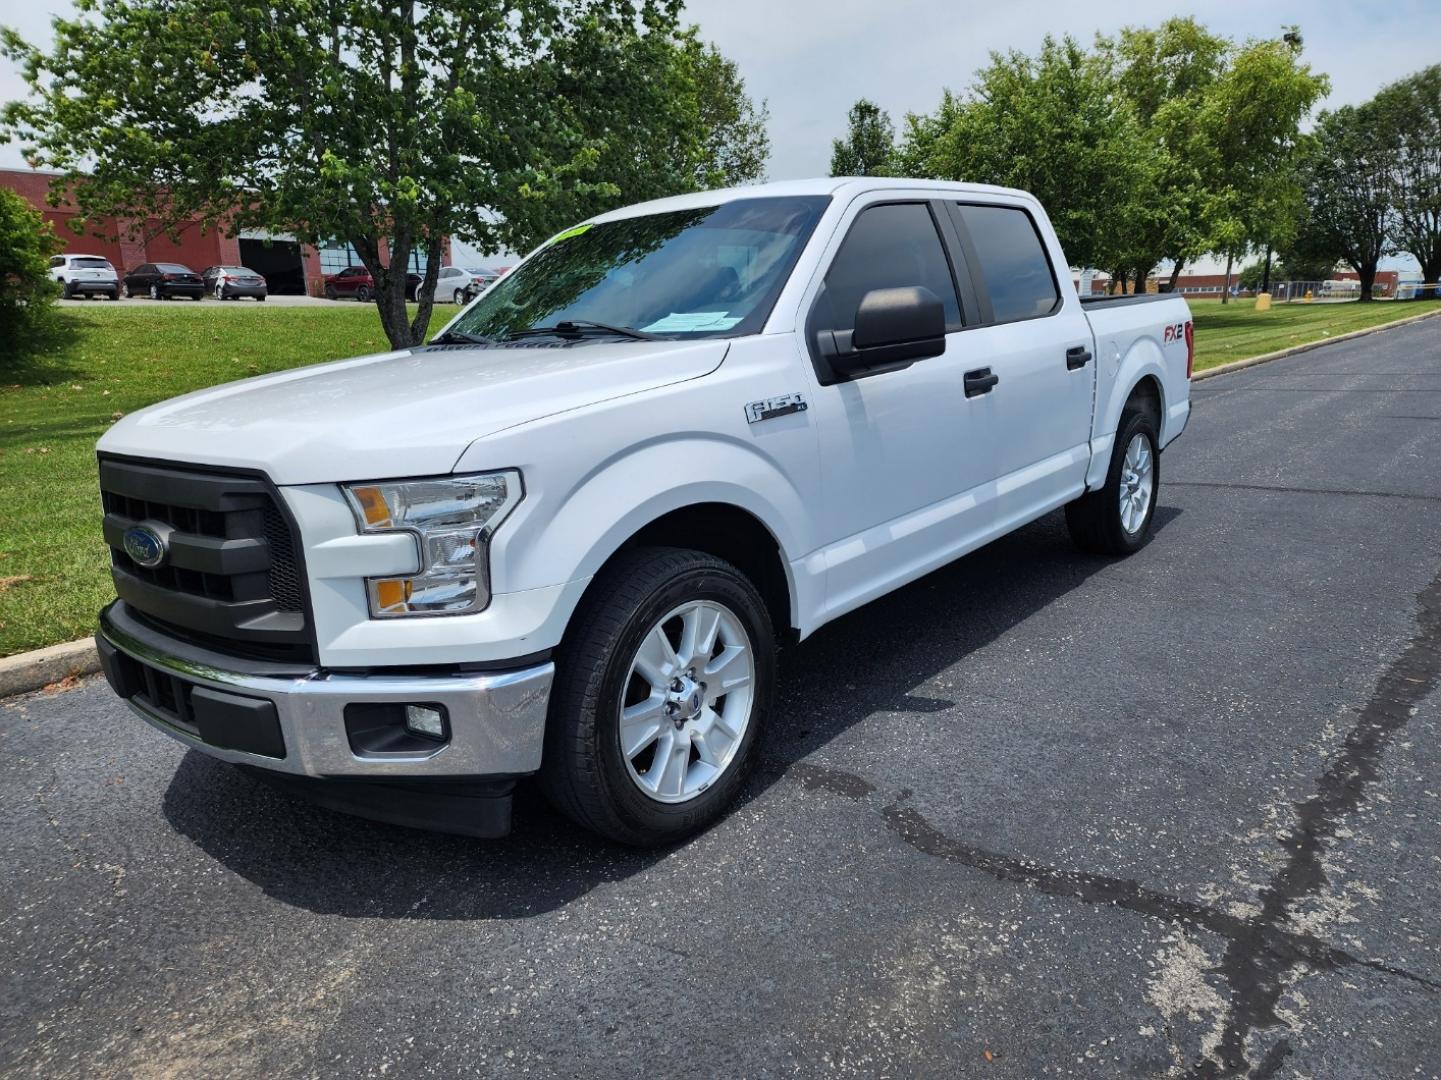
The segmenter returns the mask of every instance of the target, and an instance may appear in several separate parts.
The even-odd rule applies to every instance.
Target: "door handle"
[[[1086,365],[1092,358],[1092,353],[1084,345],[1068,348],[1066,355],[1066,362],[1068,370],[1076,370]]]
[[[992,373],[990,368],[983,368],[965,373],[964,378],[964,393],[967,398],[989,393],[999,383],[999,376]]]

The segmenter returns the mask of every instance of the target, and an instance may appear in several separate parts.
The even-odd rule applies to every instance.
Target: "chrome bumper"
[[[522,775],[538,770],[554,664],[547,662],[515,671],[447,674],[341,674],[283,664],[263,665],[197,648],[138,624],[118,602],[101,613],[97,642],[107,680],[133,710],[153,726],[193,748],[220,759],[298,776],[349,778],[450,778]],[[449,722],[449,740],[430,749],[394,753],[356,752],[346,725],[346,706],[423,704],[444,706]],[[253,741],[245,726],[258,724],[271,752],[237,749],[234,744]],[[207,710],[224,722],[207,724]],[[215,732],[239,731],[238,739]],[[280,747],[273,746],[277,724]]]

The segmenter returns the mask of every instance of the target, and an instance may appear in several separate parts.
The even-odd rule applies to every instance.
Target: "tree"
[[[831,176],[882,176],[892,174],[894,166],[894,128],[889,116],[874,103],[861,98],[850,109],[848,115],[848,131],[845,139],[834,139],[830,170]]]
[[[27,337],[42,328],[57,290],[49,274],[49,258],[62,248],[51,226],[19,194],[0,187],[0,359],[11,360],[27,351]]]
[[[379,318],[392,345],[403,346],[423,340],[446,235],[464,235],[482,247],[526,247],[575,219],[569,214],[757,173],[765,152],[763,117],[745,98],[733,66],[678,28],[679,0],[460,0],[238,4],[230,0],[77,0],[77,18],[56,20],[54,49],[45,54],[5,31],[4,53],[22,65],[33,97],[5,108],[6,125],[37,162],[62,169],[84,214],[177,224],[194,216],[215,228],[280,227],[311,243],[346,239],[375,278]],[[417,253],[427,265],[416,317],[407,314],[405,269]]]
[[[735,64],[701,41],[691,28],[672,37],[654,34],[627,37],[605,32],[578,33],[555,45],[554,61],[559,71],[552,90],[566,105],[570,135],[564,151],[578,161],[589,161],[580,176],[603,178],[603,182],[575,183],[569,169],[531,185],[525,197],[508,206],[504,237],[511,247],[523,252],[578,221],[621,205],[682,193],[751,182],[762,178],[769,152],[766,106],[751,103]]]
[[[1329,256],[1332,261],[1344,260],[1360,278],[1360,300],[1369,302],[1380,259],[1395,249],[1391,237],[1392,208],[1395,203],[1396,143],[1374,102],[1357,107],[1347,106],[1322,115],[1316,127],[1314,145],[1304,166],[1306,217],[1294,245],[1313,258]]]
[[[1172,262],[1172,287],[1185,264],[1205,252],[1208,240],[1203,212],[1206,202],[1206,179],[1189,150],[1194,142],[1207,134],[1200,126],[1203,102],[1227,67],[1233,50],[1229,41],[1208,31],[1192,17],[1170,18],[1156,28],[1124,28],[1115,39],[1097,38],[1097,49],[1112,68],[1118,91],[1134,110],[1149,152],[1148,185],[1135,201],[1133,270],[1141,279],[1162,260]]]
[[[1441,281],[1441,65],[1434,65],[1380,90],[1373,105],[1394,140],[1394,246],[1411,254],[1420,263],[1423,281],[1432,287],[1418,292],[1418,296],[1441,294],[1436,282]]]
[[[1251,246],[1275,247],[1294,231],[1300,208],[1294,171],[1303,142],[1299,126],[1329,87],[1329,80],[1300,61],[1300,35],[1293,32],[1278,40],[1251,41],[1237,51],[1225,72],[1206,93],[1198,118],[1198,137],[1188,145],[1205,180],[1206,200],[1202,209],[1212,250],[1226,254],[1228,267]]]
[[[907,175],[1008,185],[1029,190],[1044,204],[1073,265],[1113,268],[1132,266],[1136,245],[1132,229],[1138,209],[1137,199],[1151,181],[1146,147],[1134,111],[1118,93],[1113,70],[1104,57],[1086,51],[1069,37],[1058,41],[1048,36],[1035,58],[1018,52],[993,54],[966,98],[946,94],[934,116],[910,116],[898,159]]]

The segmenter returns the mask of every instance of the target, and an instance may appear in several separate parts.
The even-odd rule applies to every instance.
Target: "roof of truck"
[[[1029,199],[1034,198],[1022,190],[991,185],[889,177],[823,177],[808,179],[781,181],[700,192],[643,202],[598,215],[590,220],[600,222],[648,214],[718,205],[740,199],[817,195],[843,195],[852,196],[876,190],[941,190],[967,194],[998,194]]]

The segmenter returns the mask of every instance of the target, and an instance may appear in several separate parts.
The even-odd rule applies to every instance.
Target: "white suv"
[[[67,254],[51,257],[50,268],[52,277],[62,284],[63,298],[87,297],[91,295],[104,295],[113,300],[118,300],[120,289],[118,276],[112,264],[101,256],[78,254]]]

